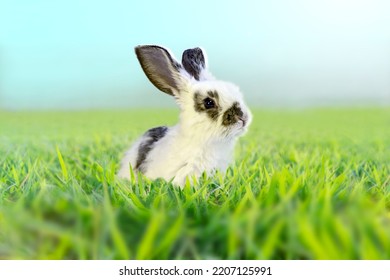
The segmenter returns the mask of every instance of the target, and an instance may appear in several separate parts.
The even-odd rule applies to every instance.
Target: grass
[[[254,121],[248,134],[238,142],[236,160],[225,176],[218,174],[212,177],[203,176],[195,186],[178,189],[161,180],[151,182],[141,176],[137,184],[114,179],[118,164],[123,153],[133,140],[149,127],[175,123],[178,113],[173,110],[147,110],[111,112],[0,112],[0,259],[390,259],[390,111],[387,107],[366,109],[324,109],[293,111],[254,111]]]

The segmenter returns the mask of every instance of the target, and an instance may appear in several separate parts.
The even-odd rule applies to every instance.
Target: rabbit
[[[121,178],[130,178],[130,165],[135,172],[140,172],[150,179],[162,178],[168,181],[172,181],[174,185],[183,187],[187,178],[197,178],[204,172],[209,175],[218,170],[224,173],[231,161],[236,140],[247,131],[252,119],[251,112],[244,102],[242,95],[238,87],[232,83],[218,80],[208,71],[206,53],[200,48],[187,49],[183,52],[181,65],[167,49],[156,45],[141,45],[134,48],[136,55],[144,72],[151,83],[161,91],[172,96],[180,108],[179,123],[171,127],[162,126],[153,128],[147,131],[137,140],[127,152],[124,157],[117,175]]]

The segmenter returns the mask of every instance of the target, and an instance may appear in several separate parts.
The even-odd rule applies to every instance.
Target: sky
[[[239,86],[249,104],[262,107],[289,106],[390,105],[390,0],[335,0],[211,1],[207,0],[189,1],[98,1],[0,0],[0,108],[13,110],[34,109],[67,109],[118,108],[156,106],[175,106],[171,97],[158,91],[145,77],[134,54],[134,47],[143,44],[153,44],[168,47],[179,60],[184,49],[200,46],[207,52],[210,70],[218,79],[230,81]]]

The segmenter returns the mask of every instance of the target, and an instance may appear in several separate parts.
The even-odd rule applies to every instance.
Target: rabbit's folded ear
[[[177,95],[180,90],[181,85],[182,81],[182,77],[180,73],[180,70],[182,67],[172,56],[167,50],[159,46],[149,45],[142,46],[137,46],[135,49],[136,54],[139,61],[144,72],[150,81],[160,90],[166,93],[174,96]]]
[[[183,52],[182,59],[182,64],[185,70],[193,77],[198,81],[201,80],[206,80],[211,79],[213,78],[210,73],[206,70],[207,65],[206,60],[206,55],[201,48],[197,47],[197,48],[188,49]]]

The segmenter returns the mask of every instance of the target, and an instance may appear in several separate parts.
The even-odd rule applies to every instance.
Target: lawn
[[[390,259],[390,108],[340,108],[335,109],[277,110],[254,110],[254,120],[249,131],[237,144],[235,161],[224,175],[204,176],[193,186],[187,185],[182,191],[161,180],[151,182],[140,176],[137,183],[117,180],[115,176],[121,156],[135,138],[149,128],[164,124],[171,125],[177,121],[177,110],[152,109],[120,111],[48,112],[0,112],[0,259]]]

